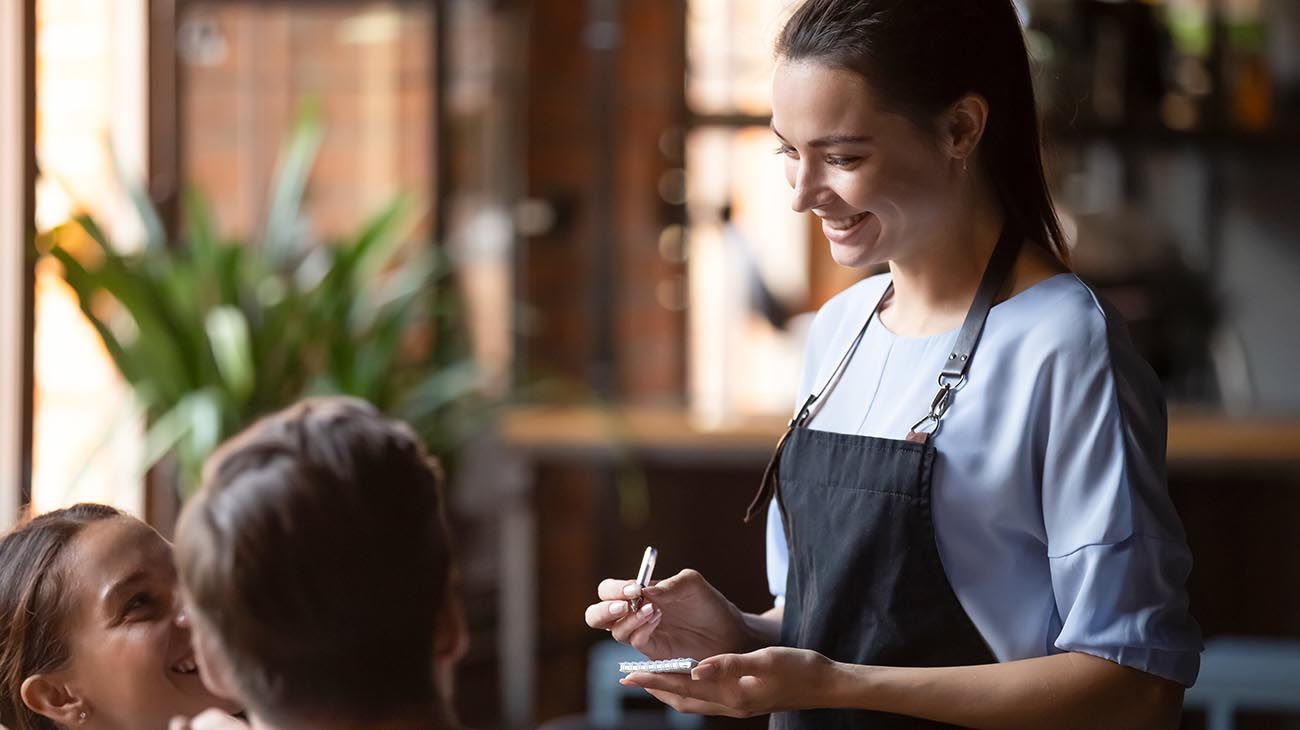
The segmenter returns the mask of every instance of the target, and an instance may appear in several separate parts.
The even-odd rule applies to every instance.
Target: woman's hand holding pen
[[[605,579],[598,587],[599,602],[588,607],[585,614],[587,624],[593,628],[610,630],[616,640],[629,644],[652,659],[687,657],[701,659],[719,654],[749,651],[763,644],[765,640],[752,631],[743,613],[694,570],[689,569],[642,589],[632,580]],[[642,598],[640,608],[634,613],[630,610],[629,599]]]
[[[681,712],[744,718],[776,712],[829,706],[834,700],[826,695],[834,684],[837,665],[825,656],[813,651],[780,647],[768,647],[751,653],[719,655],[703,660],[689,676],[674,674],[633,673],[621,681],[624,685],[642,687],[659,700]]]

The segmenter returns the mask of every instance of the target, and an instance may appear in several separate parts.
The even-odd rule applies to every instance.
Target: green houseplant
[[[44,241],[45,253],[61,261],[64,276],[146,415],[145,459],[147,467],[170,455],[177,461],[182,494],[196,488],[202,462],[219,443],[258,417],[308,395],[338,393],[365,398],[387,413],[409,421],[437,454],[451,450],[476,420],[475,369],[466,352],[448,263],[436,248],[403,246],[406,222],[413,218],[409,198],[399,195],[372,217],[356,234],[328,245],[308,246],[303,243],[301,202],[323,134],[320,116],[310,107],[299,118],[273,179],[267,218],[261,240],[246,242],[222,239],[200,195],[187,194],[180,239],[169,242],[147,197],[138,189],[131,195],[146,230],[144,246],[128,254],[113,244],[93,218],[82,215]],[[92,241],[79,256],[64,242],[77,237]]]

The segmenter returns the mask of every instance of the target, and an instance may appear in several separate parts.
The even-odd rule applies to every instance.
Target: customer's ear
[[[469,633],[462,603],[458,595],[449,594],[437,618],[435,648],[435,660],[439,666],[456,664],[465,656],[469,647]]]
[[[24,704],[33,712],[49,719],[63,727],[75,727],[83,723],[89,711],[86,702],[73,691],[58,673],[34,675],[25,679],[20,688],[20,696]]]

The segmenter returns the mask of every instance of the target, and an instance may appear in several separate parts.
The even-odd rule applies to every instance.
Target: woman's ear
[[[83,723],[88,711],[84,701],[72,693],[57,674],[38,674],[24,679],[20,689],[20,696],[23,702],[32,712],[47,718],[64,727],[75,727]]]
[[[971,158],[982,137],[987,125],[989,109],[987,102],[982,95],[970,93],[957,100],[944,114],[940,131],[942,141],[951,156],[964,162]]]

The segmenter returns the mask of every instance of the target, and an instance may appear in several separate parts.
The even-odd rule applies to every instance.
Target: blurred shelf
[[[700,425],[685,409],[637,407],[528,406],[508,410],[497,427],[504,443],[536,458],[655,458],[673,461],[761,466],[765,463],[786,423],[779,417],[754,418],[715,428]],[[1212,413],[1174,413],[1170,417],[1167,455],[1170,466],[1235,465],[1246,467],[1300,467],[1300,420],[1231,417]]]
[[[1258,132],[1239,130],[1213,130],[1209,129],[1181,131],[1160,127],[1104,126],[1075,126],[1062,123],[1053,123],[1049,120],[1045,126],[1044,138],[1047,143],[1073,144],[1108,143],[1157,148],[1187,147],[1192,148],[1290,155],[1300,152],[1300,125],[1282,126]]]
[[[786,423],[778,418],[755,418],[717,428],[706,427],[693,419],[685,409],[640,407],[599,408],[586,406],[528,406],[508,410],[499,421],[499,434],[506,444],[534,456],[549,457],[623,458],[629,455],[678,461],[735,463],[740,464],[764,463]]]

